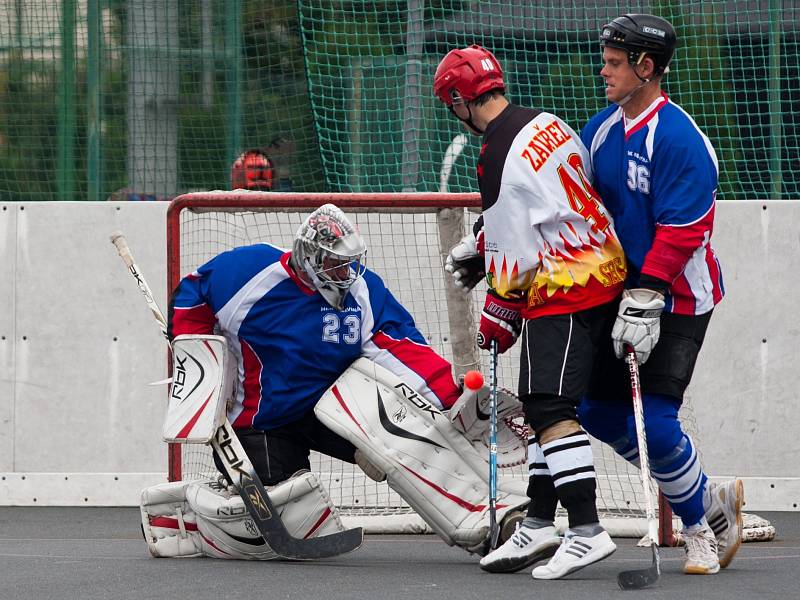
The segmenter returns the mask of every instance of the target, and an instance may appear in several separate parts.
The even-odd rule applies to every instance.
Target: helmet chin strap
[[[477,134],[483,135],[485,131],[476,126],[472,119],[472,115],[471,110],[469,104],[465,102],[464,105],[468,110],[469,116],[467,119],[463,119],[456,114],[452,106],[448,107],[452,114],[457,118],[468,126],[471,130]]]
[[[635,66],[629,63],[634,73],[640,82],[634,89],[616,104],[622,107],[643,87],[652,81],[653,78],[644,78],[640,76],[635,67],[638,66],[646,55],[647,54],[643,52]],[[669,68],[667,65],[659,75],[663,75],[669,72]]]
[[[650,79],[644,79],[640,77],[637,72],[636,76],[640,79],[640,82],[632,91],[619,101],[616,104],[621,107],[631,100],[636,93],[637,92],[651,81]]]
[[[642,52],[635,66],[629,62],[631,68],[636,76],[641,82],[623,98],[617,103],[621,107],[631,100],[638,91],[652,80],[652,78],[642,78],[636,70],[636,66],[639,65],[646,55],[646,53]]]

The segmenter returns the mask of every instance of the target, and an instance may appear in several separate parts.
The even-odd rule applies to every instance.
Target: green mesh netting
[[[800,150],[795,106],[800,99],[800,4],[777,0],[606,2],[482,0],[337,1],[333,0],[0,0],[0,200],[164,199],[186,191],[229,188],[229,164],[246,147],[266,147],[277,166],[276,189],[303,191],[438,191],[445,152],[461,129],[431,94],[431,77],[442,54],[455,47],[478,42],[493,51],[505,66],[511,101],[555,112],[577,129],[605,103],[601,84],[598,33],[602,24],[624,12],[653,12],[673,21],[680,41],[665,88],[695,119],[710,137],[721,161],[720,199],[800,199],[800,180],[788,163]],[[470,137],[447,182],[450,192],[475,190],[473,170],[479,140]]]

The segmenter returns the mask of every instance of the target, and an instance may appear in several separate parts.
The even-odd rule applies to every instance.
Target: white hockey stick
[[[357,549],[363,541],[363,528],[356,528],[320,537],[301,539],[293,537],[286,529],[276,509],[227,418],[216,432],[210,443],[226,469],[230,481],[234,483],[260,533],[269,546],[281,557],[295,559],[310,559],[332,557]],[[117,231],[111,235],[111,242],[115,245],[129,270],[136,280],[168,344],[167,323],[143,276],[136,266],[126,240],[121,232]]]
[[[625,571],[618,574],[618,584],[623,590],[644,588],[656,582],[660,575],[660,557],[658,549],[658,520],[655,513],[655,503],[652,492],[649,459],[644,421],[644,412],[641,392],[638,362],[633,347],[626,346],[626,355],[625,359],[628,364],[630,373],[634,419],[636,428],[640,465],[640,474],[644,493],[647,525],[652,553],[652,565],[645,569]]]
[[[457,159],[463,150],[467,142],[467,136],[464,134],[457,134],[448,147],[445,152],[440,171],[440,179],[439,192],[444,193],[448,192],[448,183],[452,170]]]
[[[147,283],[141,274],[134,260],[126,240],[122,232],[117,230],[111,234],[110,239],[117,249],[120,256],[131,274],[135,279],[139,288],[143,295],[154,317],[158,323],[164,337],[168,340],[167,323],[162,313],[154,299],[153,295]]]

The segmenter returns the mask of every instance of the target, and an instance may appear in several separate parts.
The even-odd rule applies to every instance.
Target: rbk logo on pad
[[[176,353],[173,363],[173,379],[171,397],[181,403],[188,399],[194,391],[198,388],[205,378],[205,371],[200,362],[190,355],[185,353],[182,358]],[[191,363],[188,363],[189,358],[197,366],[198,372],[195,378],[196,380],[194,384],[188,392],[184,396],[183,394],[186,388],[187,380],[191,379],[188,375],[188,368],[191,368]]]
[[[379,417],[381,423],[387,432],[397,436],[433,445],[439,448],[445,449],[444,447],[432,440],[418,435],[399,427],[390,421],[388,417],[384,402],[379,390],[376,389],[377,393],[377,398]]]

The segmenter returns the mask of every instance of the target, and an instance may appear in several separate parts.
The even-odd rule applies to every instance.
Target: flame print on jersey
[[[550,224],[555,229],[545,238],[541,239],[542,246],[538,253],[539,268],[520,275],[517,260],[510,267],[506,255],[497,256],[500,266],[498,271],[494,256],[489,262],[490,285],[502,296],[508,296],[512,290],[528,290],[529,310],[533,312],[550,312],[556,304],[561,305],[578,306],[593,305],[592,296],[600,295],[612,295],[623,283],[626,275],[624,255],[620,244],[610,229],[600,232],[587,221],[577,220]]]
[[[562,222],[557,235],[552,237],[552,242],[544,241],[544,253],[540,252],[540,267],[534,279],[533,284],[545,298],[549,298],[559,291],[566,293],[574,286],[587,287],[592,277],[605,287],[619,282],[620,275],[612,269],[602,266],[610,261],[617,265],[624,265],[622,247],[609,230],[601,233],[591,226],[588,221],[580,222]],[[624,280],[624,270],[620,277]]]

